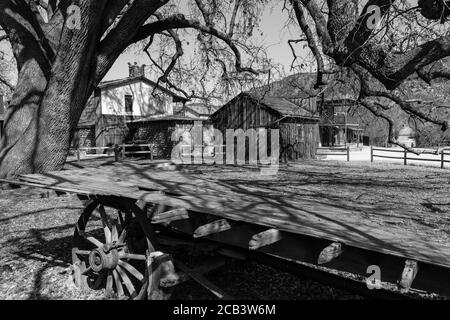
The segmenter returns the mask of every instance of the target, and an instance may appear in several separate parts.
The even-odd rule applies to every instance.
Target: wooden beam
[[[249,249],[251,250],[255,250],[260,248],[266,246],[270,245],[279,241],[282,239],[281,233],[279,230],[275,229],[269,229],[262,232],[256,234],[252,236],[251,240],[249,242]]]
[[[153,217],[151,222],[154,224],[168,224],[174,221],[180,220],[189,219],[189,215],[187,210],[183,208],[177,208],[179,209],[175,209],[163,212],[158,213]]]
[[[233,298],[208,280],[200,274],[193,269],[190,268],[185,265],[179,261],[175,259],[175,265],[182,271],[188,275],[194,280],[208,290],[213,294],[220,299],[234,300],[233,299]]]
[[[207,260],[207,261],[196,267],[191,269],[191,273],[194,273],[202,276],[207,273],[221,267],[225,264],[225,259],[222,257],[215,257],[217,258]],[[187,281],[191,279],[190,275],[182,271],[177,272],[178,278],[175,282],[168,283],[162,280],[160,284],[162,287],[172,287],[178,285]]]
[[[418,271],[418,262],[414,260],[406,260],[405,262],[405,266],[402,273],[400,283],[399,281],[398,287],[401,293],[405,293],[409,291],[416,276]]]
[[[194,238],[204,237],[213,234],[225,231],[231,229],[231,225],[229,223],[226,219],[220,219],[201,226],[196,229],[193,234]]]
[[[317,262],[319,265],[327,263],[331,261],[336,258],[343,252],[341,243],[337,242],[334,242],[322,250],[319,255]]]

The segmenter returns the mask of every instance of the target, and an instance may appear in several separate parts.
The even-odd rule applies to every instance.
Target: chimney
[[[134,64],[128,63],[129,71],[129,77],[131,78],[145,76],[145,64],[144,64],[140,66],[136,63],[138,62],[134,62]]]

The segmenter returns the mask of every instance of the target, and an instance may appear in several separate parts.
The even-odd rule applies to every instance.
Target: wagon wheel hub
[[[117,249],[110,250],[106,253],[103,249],[98,248],[91,251],[89,255],[89,263],[93,271],[98,272],[105,270],[113,270],[117,267],[119,260],[119,255]]]
[[[131,209],[123,213],[120,209],[113,206],[109,207],[107,215],[104,205],[95,200],[90,200],[84,209],[75,227],[74,242],[72,249],[72,259],[74,267],[73,277],[76,285],[84,289],[99,290],[105,285],[107,299],[116,296],[120,298],[142,299],[146,297],[163,299],[169,296],[170,290],[160,287],[160,280],[163,275],[162,265],[148,264],[151,253],[154,252],[154,247],[145,234],[141,223],[137,218],[133,218],[132,214],[147,214],[139,208],[137,209],[130,205]],[[92,223],[87,229],[87,224],[94,210],[99,213],[103,229],[103,235],[97,223]]]

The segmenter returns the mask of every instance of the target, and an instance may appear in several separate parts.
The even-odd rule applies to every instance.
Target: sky
[[[288,20],[288,16],[287,12],[282,10],[283,6],[283,1],[278,0],[274,0],[271,4],[265,7],[261,20],[260,28],[264,36],[259,38],[267,49],[268,56],[276,63],[280,64],[284,67],[286,74],[290,74],[290,67],[293,57],[291,50],[288,44],[289,39],[299,39],[299,30],[294,26],[286,27],[285,25]],[[110,80],[127,77],[128,75],[128,62],[132,63],[145,64],[147,65],[151,63],[148,57],[144,53],[134,50],[122,54],[117,60],[114,65],[103,80]],[[302,47],[297,46],[297,54],[306,54]]]

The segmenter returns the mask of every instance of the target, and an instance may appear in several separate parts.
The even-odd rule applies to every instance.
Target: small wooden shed
[[[319,118],[317,114],[317,108],[315,104],[315,99],[304,99],[293,102],[282,97],[270,97],[252,93],[241,93],[211,115],[211,121],[215,128],[219,129],[225,135],[226,128],[235,130],[240,128],[244,130],[255,128],[280,129],[280,157],[284,160],[288,159],[292,161],[299,159],[306,159],[315,158],[317,148],[319,144]]]

